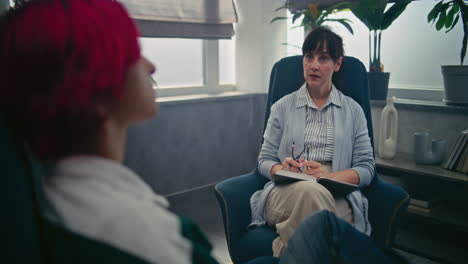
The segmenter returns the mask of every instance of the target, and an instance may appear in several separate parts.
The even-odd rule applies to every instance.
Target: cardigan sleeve
[[[368,133],[367,122],[363,110],[357,103],[354,117],[355,126],[354,124],[354,140],[352,158],[352,167],[358,174],[360,178],[360,182],[359,184],[361,187],[369,185],[373,178],[375,173],[375,162],[373,154],[373,150]]]
[[[271,180],[270,172],[272,167],[276,164],[281,163],[278,157],[278,151],[282,136],[283,130],[283,123],[282,106],[281,101],[279,101],[273,105],[272,105],[270,114],[263,138],[264,139],[258,159],[258,167],[260,174],[267,178]]]

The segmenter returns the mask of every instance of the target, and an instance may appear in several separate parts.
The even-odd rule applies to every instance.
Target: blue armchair
[[[265,256],[272,256],[271,244],[277,235],[274,229],[266,226],[259,227],[250,230],[246,230],[251,220],[250,203],[250,197],[255,191],[262,189],[267,180],[256,170],[248,174],[227,179],[215,186],[215,193],[221,209],[227,242],[231,258],[234,263],[240,263],[252,261],[248,263],[277,263],[279,259]],[[397,223],[401,214],[406,208],[410,197],[402,188],[385,182],[376,175],[370,185],[362,191],[369,200],[369,217],[373,230],[371,237],[379,247],[388,252],[394,239]],[[333,77],[333,82],[337,88],[360,104],[364,111],[367,120],[369,135],[371,139],[372,146],[374,146],[370,103],[366,69],[360,60],[352,57],[345,57],[339,72],[335,73]],[[267,122],[272,104],[282,97],[298,89],[304,83],[302,61],[302,56],[293,56],[281,59],[273,67],[271,72],[269,90],[265,118],[265,127]]]
[[[23,142],[19,141],[4,121],[0,117],[0,153],[2,182],[0,194],[0,204],[2,212],[0,219],[0,228],[2,236],[2,263],[17,263],[21,264],[38,263],[68,263],[72,264],[87,263],[147,264],[147,262],[126,252],[98,241],[83,236],[68,230],[42,217],[41,210],[41,196],[37,190],[37,177],[44,177],[45,167],[39,162],[30,156]]]

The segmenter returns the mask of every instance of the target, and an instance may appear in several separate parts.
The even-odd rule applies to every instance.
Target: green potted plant
[[[361,0],[357,3],[352,4],[350,8],[353,14],[366,25],[369,30],[369,70],[368,75],[371,99],[378,100],[385,100],[387,96],[390,73],[388,72],[384,72],[384,68],[380,58],[381,46],[382,32],[390,26],[401,14],[412,0],[402,0],[395,2],[392,6],[387,9],[388,0]]]
[[[329,18],[330,15],[344,10],[348,10],[349,4],[348,2],[342,2],[331,5],[320,6],[316,4],[298,4],[297,1],[291,0],[287,0],[283,6],[274,11],[278,11],[284,9],[288,9],[292,14],[292,20],[293,24],[297,19],[302,19],[299,27],[304,27],[304,33],[306,34],[316,27],[320,26],[326,22],[334,22],[338,23],[342,25],[353,35],[353,30],[351,26],[351,22],[349,19],[341,18]],[[277,20],[285,19],[289,19],[289,17],[282,17],[276,17],[271,20],[271,24],[272,23]]]
[[[460,56],[460,65],[447,65],[441,66],[444,83],[445,101],[450,104],[468,104],[468,89],[465,87],[468,82],[468,66],[464,66],[463,64],[466,53],[468,38],[468,6],[466,2],[462,0],[452,0],[450,1],[440,0],[429,13],[427,17],[428,22],[435,24],[435,28],[439,31],[445,28],[447,33],[451,31],[461,19],[461,23],[463,28],[463,35]]]

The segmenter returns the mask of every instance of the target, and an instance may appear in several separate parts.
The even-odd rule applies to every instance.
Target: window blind
[[[237,15],[233,0],[119,0],[128,10],[130,14],[135,20],[143,37],[191,38],[212,39],[224,39],[231,38],[234,34],[234,30],[233,23],[237,22]]]

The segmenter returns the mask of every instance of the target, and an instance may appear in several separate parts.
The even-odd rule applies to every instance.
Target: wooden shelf
[[[394,159],[390,160],[386,160],[376,157],[376,163],[377,169],[385,169],[393,171],[399,173],[405,173],[409,175],[430,177],[436,179],[440,179],[457,183],[468,184],[468,175],[461,173],[445,169],[439,166],[427,165],[420,165],[415,163],[414,159],[412,154],[404,153],[397,153]]]
[[[386,181],[403,187],[411,196],[420,199],[434,199],[438,201],[429,212],[425,212],[413,209],[409,207],[402,218],[399,235],[396,240],[397,248],[423,256],[442,263],[463,263],[459,259],[466,259],[466,237],[468,233],[468,205],[466,198],[468,191],[468,175],[445,169],[439,166],[423,165],[416,164],[412,154],[404,153],[398,153],[394,159],[386,160],[376,157],[376,168],[381,178]],[[402,228],[423,236],[424,246],[415,247],[414,245],[422,245],[402,235]]]
[[[446,225],[450,225],[457,228],[468,231],[468,209],[464,208],[459,208],[452,206],[450,206],[442,201],[438,203],[432,208],[430,212],[427,213],[409,208],[407,209],[407,213],[421,217],[428,218],[434,222]],[[405,186],[401,178],[389,176],[384,174],[379,174],[380,177],[387,182],[403,187]],[[411,197],[411,190],[407,190]]]
[[[434,261],[429,262],[418,260],[411,260],[410,258],[411,263],[448,263],[452,264],[465,263],[468,258],[468,252],[463,241],[456,242],[444,240],[434,239],[430,232],[416,233],[410,230],[400,229],[396,236],[395,243],[395,248],[420,256],[433,260]],[[415,245],[419,245],[416,248]]]

